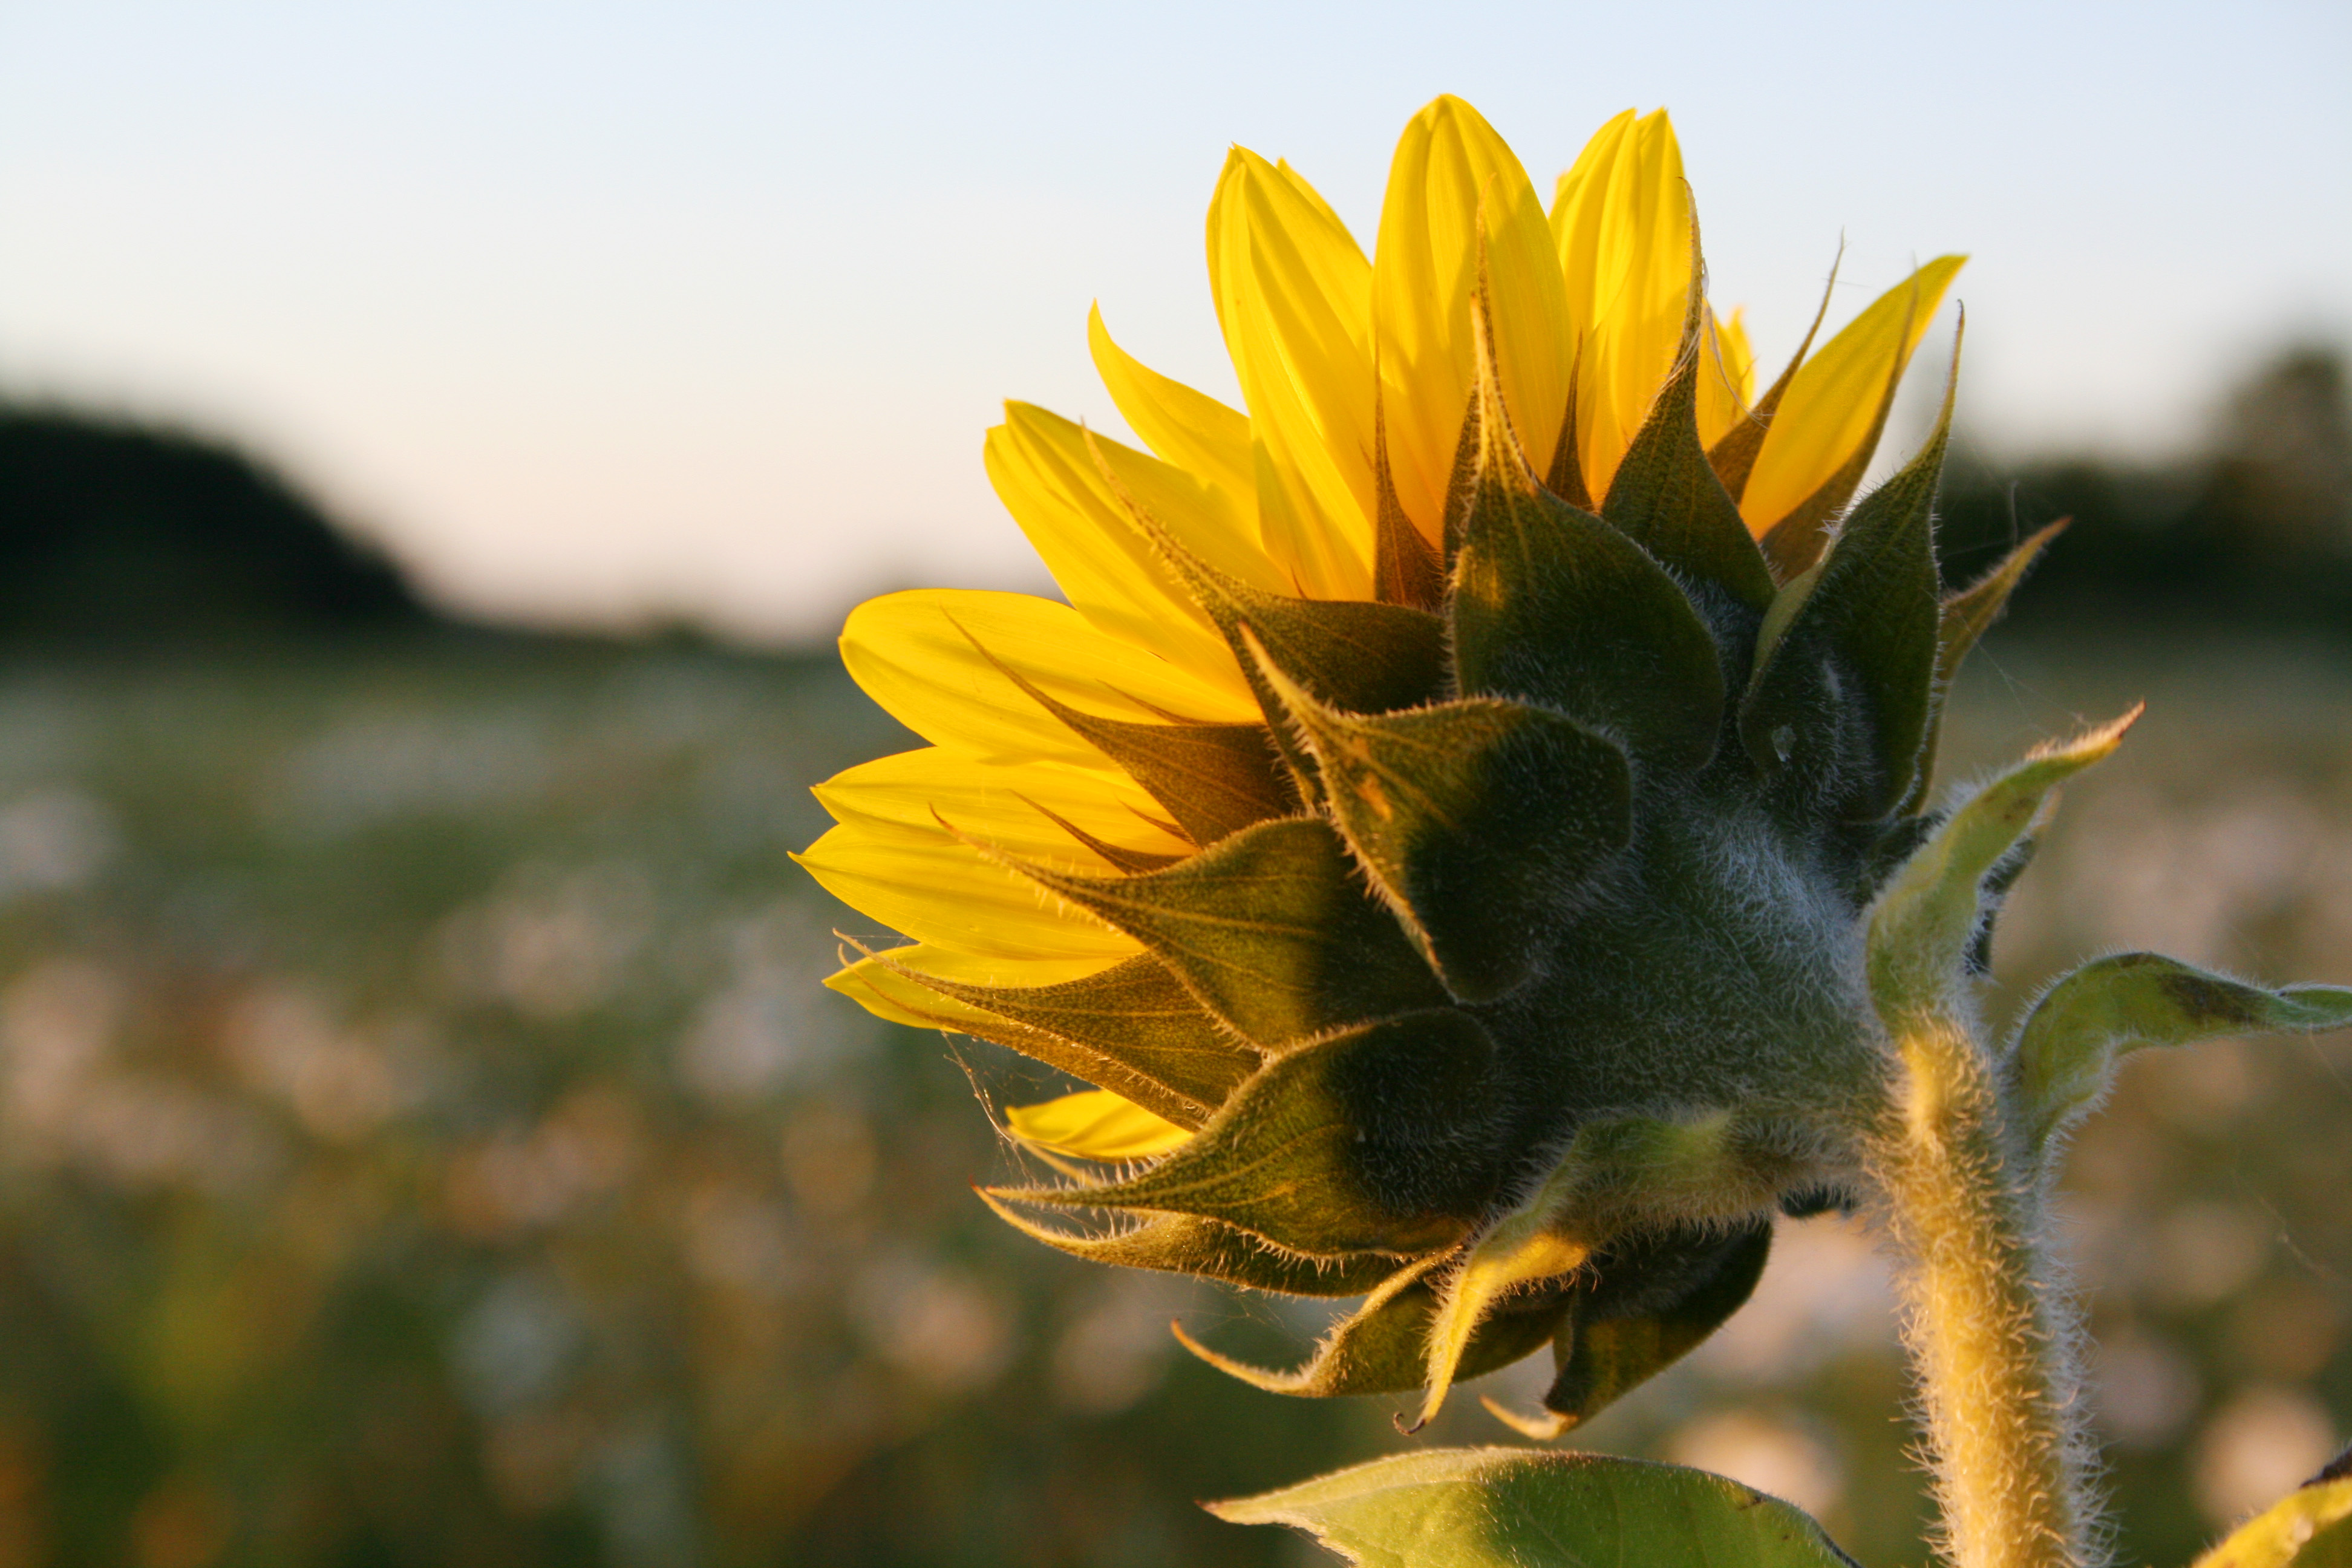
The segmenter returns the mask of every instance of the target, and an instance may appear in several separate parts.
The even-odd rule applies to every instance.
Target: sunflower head
[[[1066,1252],[1267,1290],[1363,1300],[1297,1370],[1265,1371],[1192,1348],[1260,1386],[1305,1394],[1430,1390],[1553,1345],[1561,1370],[1540,1426],[1584,1416],[1702,1339],[1746,1298],[1762,1267],[1772,1213],[1846,1202],[1884,1068],[1865,956],[1871,900],[1921,839],[1939,693],[2041,541],[1971,591],[1944,595],[1930,515],[1950,412],[1897,476],[1856,501],[1900,375],[1959,261],[1932,261],[1757,394],[1743,331],[1708,307],[1691,202],[1664,113],[1605,125],[1544,205],[1510,150],[1466,104],[1442,98],[1414,117],[1396,153],[1372,258],[1297,173],[1236,150],[1209,215],[1209,273],[1246,413],[1153,374],[1089,322],[1097,364],[1144,452],[1017,404],[988,440],[989,472],[1068,596],[903,593],[860,607],[842,642],[852,674],[932,746],[851,770],[818,790],[840,824],[803,858],[834,892],[917,940],[862,954],[831,983],[881,1016],[1001,1042],[1093,1087],[1007,1113],[1008,1132],[1064,1178],[983,1194],[1012,1225]]]

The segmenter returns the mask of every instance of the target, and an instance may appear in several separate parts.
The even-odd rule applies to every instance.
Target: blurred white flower
[[[2145,1288],[2152,1298],[2167,1305],[2189,1308],[2209,1306],[2234,1295],[2252,1279],[2267,1261],[2272,1243],[2271,1228],[2240,1208],[2221,1203],[2202,1201],[2182,1204],[2166,1214],[2156,1228],[2146,1264]]]
[[[1076,1312],[1056,1341],[1050,1363],[1055,1399],[1066,1408],[1086,1415],[1109,1415],[1135,1405],[1160,1384],[1175,1342],[1168,1326],[1197,1295],[1188,1280],[1178,1277],[1141,1272],[1118,1272],[1100,1279],[1080,1298]]]
[[[2194,1366],[2174,1342],[2144,1328],[2132,1326],[2105,1336],[2095,1342],[2092,1395],[2101,1427],[2120,1447],[2154,1449],[2167,1444],[2195,1412],[2203,1392]]]
[[[1676,1434],[1668,1447],[1668,1457],[1675,1462],[1722,1475],[1787,1501],[1816,1518],[1831,1511],[1843,1498],[1845,1483],[1843,1468],[1827,1444],[1804,1427],[1745,1410],[1733,1410],[1697,1420]]]
[[[68,890],[85,886],[120,854],[122,841],[113,816],[100,801],[72,789],[52,788],[29,793],[0,807],[0,902],[31,893]]]
[[[963,1270],[898,1251],[870,1263],[855,1280],[847,1297],[856,1322],[881,1358],[933,1395],[972,1394],[994,1383],[1008,1366],[1014,1348],[1011,1307],[990,1287]]]
[[[857,1037],[843,1026],[839,1002],[820,985],[836,944],[822,914],[801,903],[782,902],[729,932],[730,975],[725,984],[705,999],[677,1046],[677,1068],[687,1089],[717,1105],[753,1099],[793,1086],[833,1066]]]
[[[231,1060],[251,1089],[288,1105],[309,1131],[330,1142],[350,1142],[365,1136],[415,1100],[417,1086],[397,1072],[392,1057],[373,1041],[339,1030],[318,997],[298,985],[267,982],[253,988],[234,1006],[226,1022],[226,1046]]]
[[[1749,1302],[1692,1355],[1693,1364],[1712,1377],[1743,1386],[1781,1386],[1798,1384],[1838,1355],[1872,1347],[1894,1346],[1895,1310],[1891,1270],[1860,1219],[1826,1215],[1778,1225],[1768,1268]]]
[[[2218,1527],[2227,1525],[2269,1506],[2305,1481],[2331,1458],[2338,1438],[2326,1409],[2307,1393],[2279,1386],[2261,1386],[2241,1393],[2210,1420],[2197,1441],[2193,1474],[2198,1500],[2208,1519]]]

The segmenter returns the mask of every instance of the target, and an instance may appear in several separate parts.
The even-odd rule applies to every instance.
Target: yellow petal
[[[1013,765],[985,762],[954,751],[935,747],[882,758],[847,770],[814,789],[818,800],[838,821],[857,823],[884,836],[938,837],[942,817],[956,828],[1024,858],[1092,858],[1054,818],[1058,817],[1114,846],[1150,854],[1187,855],[1193,847],[1153,822],[1164,814],[1149,795],[1107,761],[1091,769],[1043,761]]]
[[[971,637],[1056,699],[1090,712],[1149,722],[1168,713],[1210,721],[1253,721],[1262,717],[1244,688],[1217,686],[1096,627],[1070,606],[1024,595],[969,590],[914,590],[869,600],[850,613],[840,642],[849,673],[876,701],[925,739],[987,759],[1010,762],[1043,758],[1097,768],[1103,759],[980,654]]]
[[[1691,205],[1677,142],[1664,110],[1638,119],[1628,110],[1602,127],[1558,184],[1549,220],[1565,280],[1570,325],[1581,344],[1576,384],[1581,470],[1592,497],[1601,497],[1675,358],[1691,282]]]
[[[1329,598],[1370,598],[1377,497],[1372,467],[1374,405],[1370,335],[1370,266],[1328,205],[1295,173],[1236,148],[1227,161],[1208,216],[1210,271],[1221,327],[1248,406],[1260,531],[1267,552],[1304,595]]]
[[[1035,1105],[1006,1108],[1006,1121],[1014,1137],[1047,1151],[1100,1162],[1118,1162],[1150,1158],[1171,1152],[1188,1140],[1191,1133],[1110,1091],[1098,1089],[1075,1093]]]
[[[1138,944],[1045,891],[1034,883],[943,833],[929,840],[904,834],[875,831],[855,821],[837,826],[796,858],[834,897],[919,942],[980,956],[1111,959],[1137,952]],[[1070,856],[1058,863],[1097,875],[1099,865]]]
[[[972,1024],[986,1025],[991,1015],[929,989],[898,971],[902,969],[968,984],[995,986],[1043,986],[1081,978],[1107,967],[1102,958],[1013,958],[960,953],[924,944],[888,948],[887,964],[864,957],[829,977],[824,984],[887,1020],[921,1028],[941,1028],[963,1032]]]
[[[1428,540],[1438,543],[1454,451],[1475,374],[1470,310],[1479,281],[1481,216],[1504,403],[1538,473],[1548,472],[1566,404],[1572,344],[1557,255],[1540,202],[1518,159],[1482,117],[1460,99],[1444,95],[1424,108],[1408,123],[1392,160],[1375,256],[1374,303],[1390,462],[1400,501]]]
[[[1890,379],[1900,374],[1966,258],[1949,254],[1934,259],[1874,302],[1799,369],[1766,434],[1742,496],[1742,514],[1759,537],[1807,500],[1846,464],[1873,429]]]
[[[1718,320],[1710,305],[1707,313],[1707,336],[1697,391],[1697,422],[1702,446],[1710,448],[1745,416],[1752,405],[1754,357],[1744,326],[1744,310],[1736,310],[1728,321]]]
[[[1237,692],[1246,689],[1229,646],[1137,525],[1101,470],[1107,463],[1133,499],[1196,554],[1234,575],[1269,588],[1282,588],[1286,581],[1265,558],[1228,497],[1181,469],[1119,443],[1100,437],[1090,447],[1080,426],[1033,405],[1010,402],[1005,424],[989,431],[984,449],[986,468],[1001,499],[1023,528],[1075,608],[1097,627]]]
[[[1122,417],[1154,453],[1223,493],[1236,511],[1249,519],[1255,538],[1255,493],[1247,416],[1208,395],[1149,369],[1121,350],[1108,334],[1098,306],[1089,310],[1088,343],[1095,364]]]

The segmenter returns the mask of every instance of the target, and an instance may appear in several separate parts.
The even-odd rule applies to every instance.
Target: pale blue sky
[[[1964,248],[1970,340],[1962,417],[1987,447],[2156,448],[2193,436],[2226,378],[2294,333],[2352,337],[2352,7],[2338,0],[2179,4],[894,5],[184,4],[0,0],[0,391],[70,395],[195,423],[252,442],[391,542],[452,598],[507,613],[606,619],[682,611],[757,636],[818,633],[855,595],[890,584],[1034,582],[1022,541],[986,488],[978,446],[1002,396],[1022,396],[1118,428],[1085,354],[1087,302],[1149,363],[1231,395],[1205,291],[1201,216],[1228,142],[1293,160],[1369,240],[1395,133],[1437,91],[1469,97],[1514,143],[1542,187],[1618,108],[1670,106],[1697,195],[1718,301],[1746,304],[1768,363],[1791,347],[1843,230],[1849,241],[1840,315],[1927,255]]]

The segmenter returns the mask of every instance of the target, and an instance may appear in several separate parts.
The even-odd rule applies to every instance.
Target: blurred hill
[[[398,567],[268,464],[219,441],[78,411],[0,404],[0,648],[102,649],[116,655],[237,645],[261,638],[403,635],[452,626],[423,600]],[[2022,620],[2066,626],[2089,619],[2352,626],[2352,395],[2340,352],[2307,344],[2282,352],[2231,395],[2200,448],[2164,459],[2124,462],[2063,454],[2001,465],[1956,455],[1946,477],[1939,539],[1947,581],[1964,584],[1985,570],[2016,540],[2060,516],[2074,521],[2016,604]]]
[[[1948,582],[1965,583],[1987,569],[2013,541],[2061,516],[2074,519],[2066,535],[2045,557],[2015,609],[2024,622],[2070,623],[2085,616],[2274,626],[2293,623],[2352,627],[2352,407],[2342,355],[2331,348],[2307,344],[2279,354],[2231,395],[2201,450],[2161,462],[2128,464],[2061,456],[1999,468],[1956,459],[1946,479],[1939,540]]]
[[[236,643],[261,635],[412,632],[438,623],[394,563],[351,535],[279,474],[239,451],[196,437],[61,409],[0,405],[0,647],[79,646],[129,651]]]

